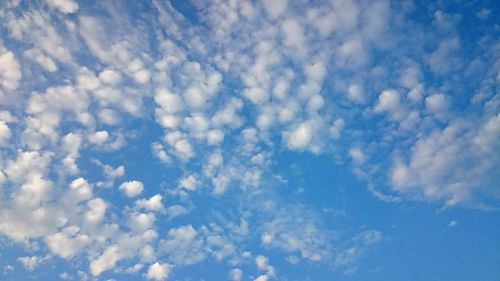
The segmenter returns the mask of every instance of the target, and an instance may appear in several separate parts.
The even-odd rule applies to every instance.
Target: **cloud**
[[[395,120],[402,120],[406,115],[406,111],[405,106],[401,104],[401,100],[399,92],[392,90],[385,90],[379,95],[377,103],[374,108],[373,111],[377,113],[381,113],[385,112],[390,114],[390,117]]]
[[[111,246],[107,248],[101,256],[97,259],[93,260],[90,264],[90,268],[92,275],[97,276],[101,274],[103,272],[110,269],[115,268],[116,264],[120,258],[120,251],[118,246],[116,245],[111,245]]]
[[[243,276],[243,273],[241,269],[236,268],[231,270],[229,275],[232,281],[241,281]]]
[[[17,88],[22,77],[21,67],[13,52],[5,50],[1,45],[0,48],[0,85],[4,90],[11,91],[17,89]]]
[[[366,161],[366,157],[362,150],[360,148],[354,147],[349,150],[349,153],[353,161],[357,164],[361,164],[365,162]]]
[[[426,109],[435,115],[439,118],[445,120],[446,117],[448,112],[448,104],[447,97],[442,94],[438,93],[429,96],[425,98]]]
[[[141,199],[136,201],[136,205],[138,208],[142,208],[153,211],[159,211],[163,209],[163,206],[162,201],[163,197],[159,194],[157,194],[148,199]]]
[[[30,270],[46,266],[44,255],[73,261],[75,272],[60,275],[66,278],[92,278],[108,272],[111,279],[122,273],[155,280],[165,280],[177,269],[181,280],[185,268],[214,258],[233,280],[251,279],[266,280],[276,277],[270,261],[286,260],[299,268],[304,260],[318,268],[333,267],[347,274],[361,269],[357,261],[385,238],[381,231],[372,229],[349,231],[316,214],[322,206],[290,204],[305,198],[287,196],[293,182],[281,167],[291,161],[325,157],[351,169],[373,195],[384,202],[419,200],[449,207],[458,205],[488,207],[485,202],[496,202],[498,195],[496,178],[500,157],[500,116],[498,112],[498,49],[485,27],[484,37],[470,41],[457,17],[437,10],[417,11],[433,22],[410,21],[411,4],[392,5],[387,1],[366,2],[336,1],[298,5],[289,1],[233,1],[192,1],[189,13],[168,1],[118,3],[113,1],[97,5],[69,0],[48,0],[39,5],[22,5],[17,1],[8,1],[0,10],[3,25],[0,41],[0,142],[0,235],[31,254],[18,260]],[[473,12],[487,28],[491,10],[482,7]],[[247,266],[256,266],[257,271],[247,276]],[[147,190],[142,182],[154,182]],[[127,198],[115,197],[120,190]]]
[[[43,258],[36,256],[27,256],[23,257],[19,257],[18,260],[27,270],[31,271],[35,270],[35,268],[39,266],[39,265],[43,260]]]
[[[169,261],[176,265],[188,265],[197,263],[205,259],[206,255],[204,248],[204,243],[199,236],[198,232],[190,225],[186,225],[178,228],[171,229],[168,233],[168,237],[164,240],[160,242],[160,248],[162,252],[168,253]]]
[[[295,150],[301,150],[307,147],[307,146],[311,141],[313,133],[313,128],[311,124],[307,122],[303,122],[305,123],[300,124],[292,131],[285,135],[285,137],[287,140],[287,144],[290,149]]]
[[[4,121],[0,121],[0,146],[6,146],[11,136],[11,131],[8,126]]]
[[[47,3],[52,6],[57,8],[58,9],[63,13],[67,14],[69,13],[73,13],[77,11],[79,7],[78,3],[77,3],[72,0],[47,0]]]
[[[83,234],[79,234],[79,228],[75,226],[71,226],[69,227],[65,227],[63,231],[47,236],[46,240],[49,247],[52,252],[64,258],[70,258],[76,254],[80,249],[88,244],[90,239],[87,235]]]
[[[172,268],[170,264],[156,262],[153,264],[148,268],[147,277],[150,280],[155,280],[157,281],[166,280],[168,277]]]
[[[132,198],[138,196],[143,191],[144,187],[143,188],[143,183],[139,181],[134,180],[132,181],[128,181],[124,182],[120,185],[119,190],[123,192],[127,197]]]
[[[186,177],[181,179],[179,183],[179,187],[187,190],[192,191],[196,190],[198,186],[198,182],[195,176],[194,175],[190,175]]]
[[[471,128],[467,122],[456,121],[451,123],[442,130],[437,129],[432,132],[417,139],[411,150],[408,163],[397,157],[394,162],[390,175],[394,190],[430,200],[445,200],[447,205],[451,206],[469,201],[473,198],[471,193],[490,180],[487,176],[498,159],[494,157],[486,157],[478,143],[473,141],[479,139],[475,128]],[[470,167],[465,163],[472,163],[477,163],[474,167]],[[477,159],[485,157],[488,161],[480,161]]]
[[[288,1],[286,0],[270,1],[272,0],[264,0],[263,3],[266,11],[272,18],[276,18],[283,14],[286,10],[287,9]]]

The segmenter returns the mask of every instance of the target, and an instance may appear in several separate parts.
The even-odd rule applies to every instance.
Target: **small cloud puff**
[[[143,190],[143,183],[139,181],[133,180],[134,181],[129,181],[125,182],[120,185],[119,190],[123,192],[127,197],[132,198],[139,195]]]

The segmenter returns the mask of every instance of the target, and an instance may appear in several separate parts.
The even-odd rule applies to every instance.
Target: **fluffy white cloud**
[[[266,11],[272,18],[276,18],[282,15],[286,10],[288,5],[288,1],[286,0],[264,0],[263,3]]]
[[[29,58],[35,61],[48,71],[50,72],[54,72],[58,70],[58,68],[55,62],[48,56],[44,54],[41,50],[34,48],[24,51],[24,55]]]
[[[437,117],[441,119],[445,120],[446,117],[448,113],[448,102],[447,98],[444,94],[438,93],[425,97],[425,101],[426,109]]]
[[[269,279],[270,278],[266,275],[262,275],[258,276],[258,277],[253,280],[255,281],[268,281]]]
[[[46,0],[47,5],[19,5],[18,1],[8,1],[0,11],[6,34],[0,41],[0,101],[15,117],[0,110],[0,146],[6,151],[0,155],[0,234],[39,255],[45,252],[67,259],[89,260],[90,273],[96,277],[106,271],[134,273],[156,280],[168,279],[171,269],[197,263],[209,257],[231,266],[230,279],[242,280],[240,268],[254,257],[258,272],[246,277],[261,281],[274,278],[274,270],[266,257],[248,252],[259,253],[259,246],[284,252],[288,261],[297,265],[301,260],[350,267],[368,247],[383,241],[381,231],[364,231],[349,238],[339,238],[323,228],[322,221],[305,207],[279,205],[287,198],[270,194],[265,187],[276,182],[288,186],[286,175],[273,174],[274,156],[285,147],[292,156],[323,152],[339,163],[355,163],[351,166],[377,198],[404,198],[444,202],[451,206],[472,200],[475,194],[497,197],[496,169],[500,161],[500,119],[497,93],[492,85],[499,81],[495,49],[487,51],[488,39],[470,53],[482,55],[471,62],[457,58],[462,40],[441,11],[435,14],[436,28],[451,37],[435,42],[433,32],[411,24],[416,36],[407,36],[400,31],[408,29],[404,16],[393,18],[387,2],[328,1],[305,7],[286,0],[265,0],[260,3],[235,1],[193,2],[200,27],[169,3],[160,1],[140,8],[154,7],[155,13],[131,18],[130,6],[111,3],[90,8],[74,0]],[[144,141],[151,144],[150,150],[166,170],[162,194],[140,198],[145,186],[139,181],[124,182],[117,188],[132,200],[112,200],[116,190],[98,188],[115,186],[115,181],[126,174],[124,166],[107,166],[92,157],[98,157],[109,163],[130,160],[128,153],[143,153]],[[462,93],[459,81],[464,74],[471,86],[480,85],[471,105],[453,100]],[[42,259],[37,256],[19,259],[33,269]],[[239,222],[230,222],[227,212],[238,209]],[[261,237],[261,245],[247,245],[249,237]],[[210,207],[207,212],[195,212],[201,201]],[[379,186],[394,194],[386,195],[371,187]],[[414,48],[416,38],[429,48]],[[77,12],[81,5],[86,15],[63,15]],[[191,223],[190,211],[196,218],[196,228]],[[159,257],[168,262],[151,264]],[[171,227],[165,236],[164,222]],[[156,160],[148,164],[158,170]],[[82,270],[81,279],[89,278]]]
[[[16,58],[13,52],[4,50],[2,50],[2,46],[0,44],[0,86],[6,90],[10,90],[11,91],[17,88],[22,77],[21,66],[19,62]]]
[[[103,82],[107,84],[114,85],[118,84],[121,81],[122,77],[120,73],[115,70],[111,69],[106,69],[99,73],[99,77],[101,80]]]
[[[195,176],[194,175],[190,175],[186,177],[181,179],[179,183],[179,187],[192,191],[196,190],[198,186],[198,182]]]
[[[261,255],[259,255],[255,258],[255,262],[259,270],[265,270],[267,268],[268,264],[268,260],[265,256]]]
[[[88,211],[84,213],[84,221],[89,224],[92,225],[96,225],[100,223],[103,219],[107,210],[108,206],[106,202],[100,198],[96,198],[87,202]]]
[[[58,9],[63,13],[67,14],[69,13],[73,13],[77,11],[79,7],[78,3],[72,0],[47,0],[47,3],[52,6],[57,8]]]
[[[124,182],[120,185],[119,190],[123,192],[127,197],[132,198],[137,196],[142,192],[144,188],[143,183],[139,181],[134,180],[132,181],[128,181]]]
[[[281,25],[281,29],[284,35],[285,40],[284,42],[286,46],[294,47],[299,49],[303,47],[304,47],[305,39],[303,33],[302,25],[300,23],[293,19],[287,19],[283,21]]]
[[[89,142],[93,144],[100,145],[104,144],[109,138],[109,133],[106,131],[98,131],[89,135],[88,138]]]
[[[158,194],[155,195],[148,199],[141,199],[137,201],[136,200],[136,205],[138,208],[142,208],[153,211],[159,211],[163,209],[162,198],[162,196]]]
[[[92,275],[97,276],[101,274],[101,273],[110,269],[114,268],[121,257],[120,250],[118,246],[119,245],[111,245],[106,249],[100,257],[96,259],[91,261],[90,266],[90,268]]]
[[[11,132],[8,126],[5,122],[0,120],[0,147],[6,146],[11,136]]]
[[[365,96],[363,92],[363,89],[361,85],[356,83],[350,84],[347,90],[347,97],[352,101],[359,104],[363,103],[365,100]]]
[[[288,148],[295,150],[302,150],[306,148],[312,140],[314,131],[312,125],[307,122],[299,124],[296,128],[289,132],[284,135]]]
[[[43,258],[36,256],[26,256],[24,257],[19,257],[18,260],[24,267],[30,271],[33,271],[43,260]]]
[[[442,130],[435,130],[430,134],[419,137],[411,149],[411,153],[406,161],[400,156],[396,156],[389,176],[394,190],[412,196],[429,200],[443,200],[449,206],[470,201],[473,197],[472,193],[482,186],[486,186],[491,179],[488,175],[492,170],[493,166],[499,161],[498,157],[486,156],[489,150],[483,151],[476,140],[481,139],[481,133],[474,133],[475,129],[470,127],[465,121],[455,121]],[[498,140],[500,135],[494,133],[492,138]],[[467,163],[477,163],[471,168]],[[495,117],[490,120],[495,120]]]
[[[362,150],[360,148],[356,147],[349,149],[349,154],[354,162],[357,164],[361,164],[365,162],[366,161],[366,157]]]
[[[243,276],[243,273],[241,269],[235,268],[230,271],[229,275],[232,281],[241,281]]]
[[[204,248],[204,243],[199,234],[191,225],[182,226],[182,227],[172,229],[169,231],[167,239],[160,242],[160,250],[168,254],[169,261],[176,265],[188,265],[197,263],[205,259],[206,255]]]
[[[375,113],[384,112],[389,113],[390,117],[395,120],[400,120],[406,116],[406,109],[402,103],[401,105],[401,98],[399,92],[392,90],[384,90],[379,96],[377,103],[373,109]]]
[[[64,258],[70,258],[78,252],[79,250],[90,242],[89,236],[85,234],[79,234],[79,228],[75,226],[71,226],[63,229],[63,231],[47,236],[46,239],[47,244],[52,253],[56,254]]]
[[[147,277],[150,280],[154,280],[159,281],[166,280],[168,277],[172,268],[171,264],[163,263],[156,262],[153,264],[148,268]]]
[[[129,226],[134,232],[138,233],[142,233],[152,227],[155,220],[155,215],[152,213],[135,213],[135,212],[130,214],[128,221]]]

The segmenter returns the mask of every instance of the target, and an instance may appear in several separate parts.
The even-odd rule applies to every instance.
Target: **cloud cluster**
[[[210,259],[226,266],[231,280],[243,280],[245,275],[258,281],[276,279],[280,271],[270,264],[276,253],[293,265],[304,261],[331,266],[333,270],[352,267],[362,255],[384,239],[381,231],[372,228],[333,237],[336,229],[323,223],[314,206],[287,203],[276,187],[287,183],[274,169],[279,153],[326,155],[351,168],[377,198],[387,201],[422,200],[449,207],[457,205],[493,208],[480,199],[498,200],[498,175],[500,140],[500,44],[485,31],[476,42],[466,41],[457,16],[438,10],[428,14],[431,24],[412,19],[418,8],[411,1],[393,2],[382,0],[369,2],[337,0],[305,4],[285,0],[192,2],[193,15],[165,1],[118,3],[109,0],[97,5],[69,0],[52,0],[28,6],[11,0],[0,8],[0,35],[0,235],[27,248],[35,242],[36,253],[16,260],[32,272],[54,256],[83,262],[80,275],[93,279],[107,273],[139,274],[148,280],[166,280],[180,268],[194,266]]]

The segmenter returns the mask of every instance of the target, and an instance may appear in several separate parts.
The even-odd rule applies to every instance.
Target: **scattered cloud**
[[[282,173],[289,161],[309,163],[326,157],[353,173],[370,194],[384,202],[426,201],[449,209],[455,206],[493,209],[499,197],[497,179],[500,162],[500,100],[498,90],[500,57],[490,21],[496,12],[489,7],[475,7],[471,16],[481,29],[474,37],[463,29],[463,17],[432,7],[422,12],[411,3],[339,1],[300,3],[286,0],[187,2],[179,7],[171,1],[85,3],[72,0],[48,0],[38,5],[25,5],[18,1],[7,1],[0,10],[0,89],[0,236],[24,252],[7,262],[18,262],[30,272],[44,266],[44,260],[74,261],[76,272],[58,272],[61,279],[98,278],[104,274],[126,273],[152,280],[165,280],[186,266],[196,266],[212,258],[234,280],[252,279],[261,281],[277,278],[276,266],[286,260],[295,267],[304,262],[352,274],[364,270],[356,262],[385,239],[385,232],[365,225],[349,231],[318,214],[319,209],[305,187],[300,196],[289,191],[295,188],[292,174]],[[329,173],[322,167],[312,167],[319,173]]]

